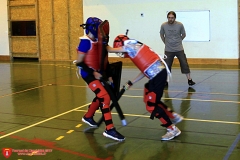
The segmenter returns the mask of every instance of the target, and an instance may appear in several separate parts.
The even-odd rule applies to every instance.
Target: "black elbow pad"
[[[82,68],[82,69],[88,73],[93,74],[94,70],[90,68],[83,62],[79,62],[75,64],[77,65],[75,66],[78,66]]]

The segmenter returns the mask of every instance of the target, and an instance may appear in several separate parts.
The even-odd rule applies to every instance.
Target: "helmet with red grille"
[[[113,46],[115,48],[116,48],[124,46],[124,41],[130,39],[125,35],[119,35],[114,39]]]
[[[130,39],[125,35],[119,35],[114,39],[113,46],[115,48],[116,48],[124,46],[124,41]],[[123,58],[129,58],[128,54],[126,53],[128,52],[123,52],[125,53],[116,53],[117,55]]]

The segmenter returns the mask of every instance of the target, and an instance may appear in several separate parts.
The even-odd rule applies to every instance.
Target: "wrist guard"
[[[126,83],[123,87],[125,90],[128,90],[133,84],[130,80],[127,82]]]

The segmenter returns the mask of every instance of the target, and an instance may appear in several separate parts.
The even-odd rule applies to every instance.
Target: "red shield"
[[[9,158],[10,157],[12,153],[12,149],[10,148],[3,148],[2,151],[2,153],[5,158]]]
[[[99,25],[98,30],[98,50],[100,61],[100,68],[102,72],[102,74],[104,74],[103,72],[105,71],[107,62],[108,62],[108,51],[106,49],[107,44],[108,46],[109,34],[109,22],[106,20],[104,21]]]

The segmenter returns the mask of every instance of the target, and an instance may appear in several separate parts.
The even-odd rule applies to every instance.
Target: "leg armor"
[[[100,81],[99,80],[95,80],[90,83],[89,84],[89,88],[95,93],[97,98],[98,98],[100,104],[100,108],[102,112],[106,126],[106,127],[108,130],[112,128],[113,126],[112,118],[109,105],[110,105],[110,97]]]
[[[144,94],[143,99],[144,103],[147,103],[147,95],[149,92],[149,83],[146,83],[144,87]]]
[[[168,106],[164,104],[164,103],[160,101],[158,104],[159,108],[160,107],[165,111],[169,118],[173,119],[174,118],[173,113],[173,109],[172,111],[169,107],[168,109]]]
[[[167,127],[171,125],[172,123],[169,118],[164,109],[163,108],[158,106],[156,102],[156,94],[153,92],[145,92],[146,91],[149,89],[145,88],[144,91],[144,97],[144,101],[146,105],[146,110],[151,113],[150,119],[154,119],[155,116],[157,118],[163,123],[162,126]],[[146,84],[145,87],[147,86]]]
[[[92,102],[89,106],[88,112],[85,114],[86,119],[87,118],[89,118],[94,116],[94,114],[99,107],[100,105],[100,103],[97,97],[95,97]]]

